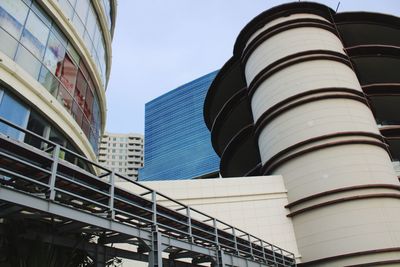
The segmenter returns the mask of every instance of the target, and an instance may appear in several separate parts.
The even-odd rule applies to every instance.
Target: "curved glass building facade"
[[[17,114],[1,113],[4,118],[49,139],[52,132],[56,131],[66,141],[61,143],[66,145],[91,159],[96,158],[100,133],[104,130],[105,118],[105,92],[111,60],[111,41],[115,18],[116,2],[111,0],[98,1],[80,0],[56,0],[46,1],[24,0],[0,0],[0,57],[1,61],[0,78],[2,83],[0,109],[8,109],[12,98],[15,107],[19,107]],[[40,126],[32,121],[41,121],[44,126]],[[4,124],[1,131],[7,134]]]
[[[145,147],[144,168],[139,170],[139,181],[191,179],[211,175],[217,178],[219,167],[219,159],[213,150],[210,141],[210,135],[203,121],[203,111],[202,109],[206,93],[217,72],[213,72],[179,87],[147,103],[145,107]]]

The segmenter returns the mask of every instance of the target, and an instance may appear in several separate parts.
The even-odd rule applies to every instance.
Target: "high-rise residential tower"
[[[96,159],[99,137],[104,128],[106,111],[105,90],[110,72],[111,62],[111,42],[115,24],[116,0],[91,1],[87,0],[0,0],[0,116],[9,121],[48,139],[67,147],[92,160]],[[32,136],[22,134],[0,122],[0,132],[4,134],[42,149],[43,144]]]
[[[392,163],[398,164],[400,152],[400,116],[398,111],[400,104],[400,18],[389,15],[364,12],[337,13],[324,5],[306,2],[296,2],[275,7],[262,13],[251,21],[240,33],[235,44],[232,58],[224,65],[211,86],[204,105],[204,116],[207,126],[211,131],[213,147],[221,158],[221,176],[282,175],[288,196],[287,217],[292,219],[297,244],[304,266],[397,266],[400,262],[400,185]]]
[[[126,177],[137,180],[138,176],[138,170],[143,167],[143,135],[130,133],[126,134],[108,133],[106,132],[101,138],[99,149],[99,163],[105,167]]]
[[[147,103],[145,109],[145,161],[144,168],[140,170],[139,180],[143,181],[158,180],[169,180],[188,179],[206,177],[218,177],[219,165],[219,161],[218,157],[213,150],[210,141],[210,135],[203,120],[203,104],[206,93],[217,72],[213,72],[206,75],[177,88]]]

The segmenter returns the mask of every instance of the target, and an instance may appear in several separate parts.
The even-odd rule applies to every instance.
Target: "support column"
[[[158,230],[158,226],[153,226],[152,231],[152,241],[150,250],[149,255],[149,267],[161,267],[163,266],[162,257],[161,235],[161,234]]]
[[[218,248],[217,252],[217,256],[216,267],[224,267],[226,266],[224,260],[224,253],[222,249]]]

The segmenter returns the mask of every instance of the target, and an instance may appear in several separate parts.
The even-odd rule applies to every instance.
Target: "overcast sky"
[[[118,0],[117,20],[113,43],[112,67],[110,79],[107,91],[107,118],[106,131],[124,133],[133,132],[144,133],[144,107],[145,103],[183,84],[220,68],[231,57],[234,42],[241,29],[254,17],[265,10],[276,5],[294,1],[262,0]],[[339,11],[357,11],[362,10],[393,14],[400,17],[400,0],[341,0]],[[339,0],[316,1],[336,9]]]

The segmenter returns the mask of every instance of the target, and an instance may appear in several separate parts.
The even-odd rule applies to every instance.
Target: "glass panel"
[[[97,143],[98,143],[94,133],[93,132],[92,130],[90,133],[89,140],[96,154],[97,154],[98,150],[98,146]]]
[[[50,131],[49,140],[64,147],[66,146],[67,142],[67,141],[63,135],[57,130],[53,127],[52,127]],[[59,158],[64,159],[65,157],[65,151],[61,150],[59,156]]]
[[[73,6],[74,7],[77,0],[67,0],[70,2],[71,6]]]
[[[0,0],[0,26],[7,30],[11,35],[18,39],[19,39],[24,24],[28,13],[29,8],[22,1],[18,0]]]
[[[67,38],[56,25],[53,25],[53,27],[51,29],[52,32],[58,39],[62,44],[65,47],[69,46],[68,45],[68,40]]]
[[[63,66],[60,78],[61,82],[70,93],[72,96],[75,87],[77,72],[77,68],[73,63],[67,54],[64,59]]]
[[[93,94],[91,90],[89,88],[86,93],[86,99],[84,107],[84,113],[86,117],[87,117],[90,122],[92,118],[93,96]]]
[[[73,16],[73,8],[69,2],[70,1],[64,0],[58,0],[59,4],[61,8],[61,9],[66,16],[71,20]]]
[[[66,50],[65,49],[61,42],[56,37],[53,33],[50,33],[50,35],[45,55],[44,59],[44,63],[50,71],[58,77],[60,77],[61,73],[62,65]]]
[[[92,47],[92,42],[89,36],[87,31],[85,31],[83,38],[84,42],[86,47],[90,53],[91,54],[92,54],[91,51],[93,50]]]
[[[30,73],[33,78],[37,80],[39,73],[41,65],[41,63],[28,51],[22,46],[20,45],[17,52],[15,60],[17,63],[29,73]]]
[[[2,117],[21,127],[25,128],[27,123],[27,119],[29,114],[29,111],[27,107],[21,103],[16,99],[5,92],[4,93],[0,103],[0,117]],[[13,128],[2,123],[0,123],[0,132],[13,138],[21,140],[23,133]]]
[[[78,0],[76,4],[75,10],[80,18],[81,18],[82,22],[86,22],[86,19],[89,7],[89,0]]]
[[[39,82],[55,97],[57,97],[59,85],[59,82],[53,74],[43,65],[42,66],[41,71],[39,77]]]
[[[83,109],[84,107],[86,91],[87,87],[87,83],[81,71],[78,72],[76,88],[75,93],[75,99],[80,107]]]
[[[41,7],[40,8],[36,2],[34,2],[31,8],[35,13],[41,20],[43,22],[49,27],[47,28],[51,28],[52,21],[49,17],[43,10]]]
[[[23,36],[21,41],[27,49],[33,53],[37,57],[42,60],[49,33],[49,29],[39,18],[34,12],[30,12],[28,18],[27,23],[23,32]]]
[[[58,94],[57,99],[65,108],[66,109],[70,112],[71,112],[72,102],[72,97],[68,91],[66,90],[62,84],[60,84]]]
[[[87,20],[86,27],[88,33],[91,38],[93,38],[96,27],[97,19],[96,14],[93,9],[93,6],[90,6],[90,7]]]
[[[68,44],[67,51],[68,49],[69,54],[72,58],[76,64],[79,64],[80,60],[80,57],[76,51],[72,46],[71,44]]]
[[[0,50],[4,53],[9,57],[13,59],[18,45],[18,42],[6,32],[1,28],[0,29],[0,41],[1,39],[0,46]]]
[[[100,128],[100,124],[101,124],[100,120],[101,120],[100,116],[99,101],[97,95],[95,95],[94,100],[95,100],[93,104],[93,111],[92,124],[97,132],[99,132]]]
[[[83,116],[82,125],[82,129],[86,136],[89,138],[90,130],[90,126],[88,120],[84,117]]]
[[[28,123],[27,128],[28,130],[33,132],[45,138],[47,137],[46,134],[49,128],[49,126],[47,122],[39,115],[35,112],[31,112]],[[40,139],[29,134],[26,134],[24,142],[29,144],[40,149],[44,147],[45,143]]]
[[[79,126],[81,126],[82,122],[83,113],[76,101],[73,101],[72,114]]]
[[[83,36],[85,28],[83,23],[77,14],[75,13],[74,17],[73,18],[73,23],[77,31],[80,36]]]

